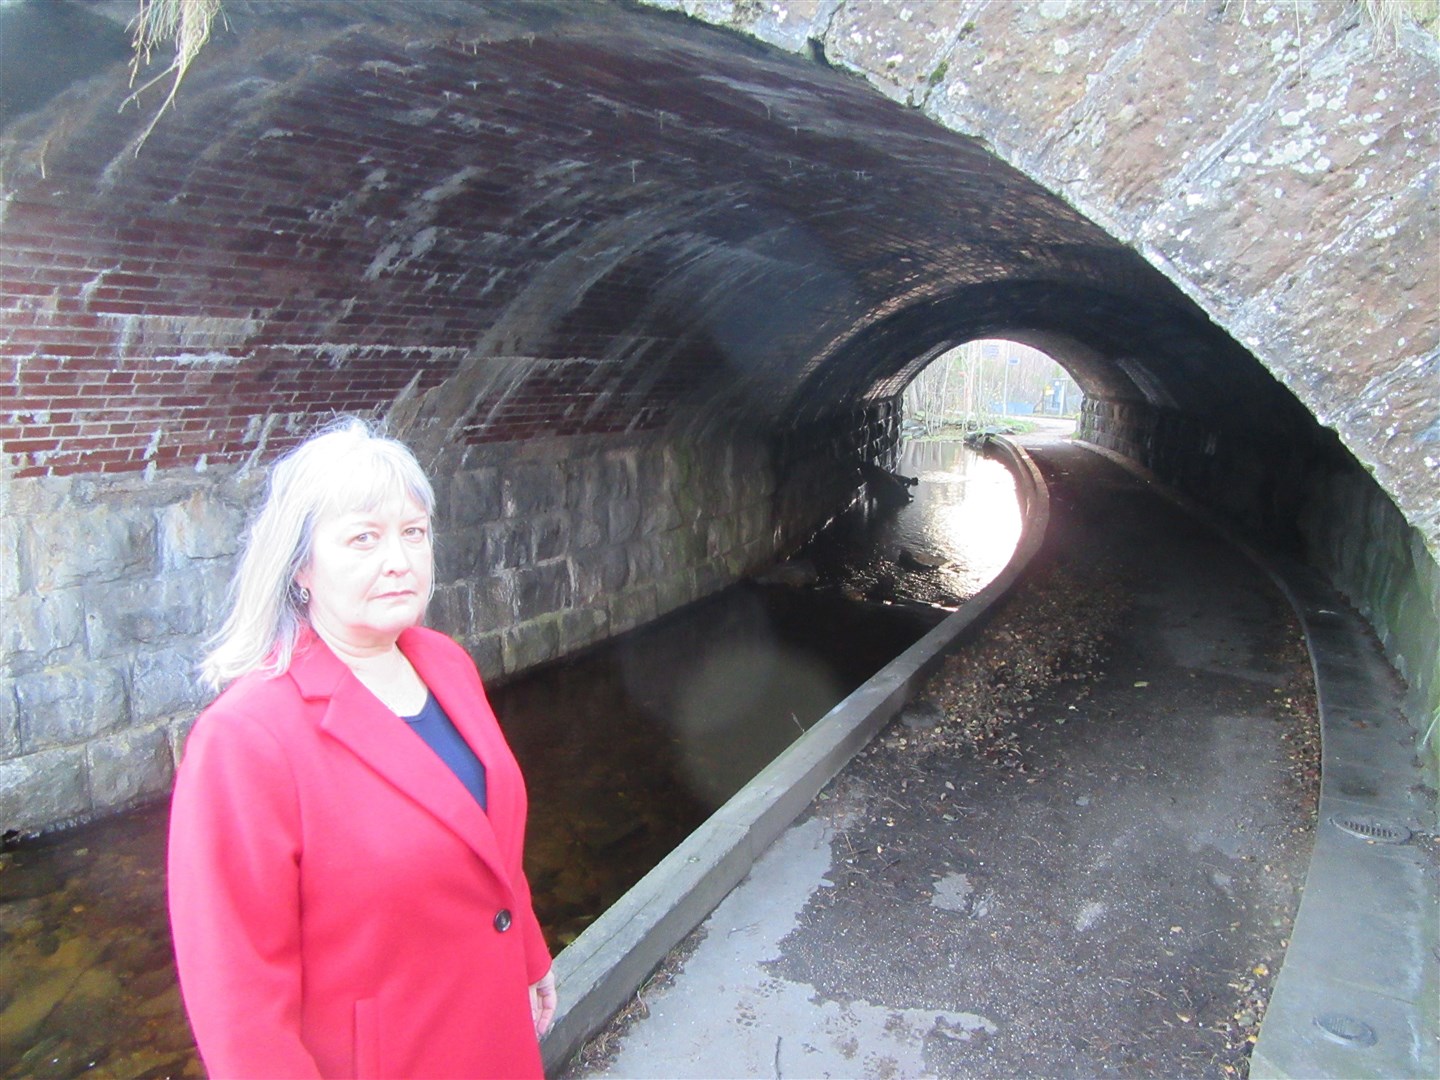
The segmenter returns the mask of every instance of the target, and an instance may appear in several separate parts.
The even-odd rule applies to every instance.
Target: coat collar
[[[491,869],[508,889],[509,876],[490,818],[445,764],[392,711],[380,702],[313,631],[305,630],[297,642],[289,673],[304,700],[328,703],[319,725],[322,731],[339,741],[374,771],[456,833]],[[494,741],[497,737],[479,715],[484,703],[463,692],[467,680],[455,670],[454,658],[432,646],[424,632],[406,630],[397,643],[481,761],[494,758]]]

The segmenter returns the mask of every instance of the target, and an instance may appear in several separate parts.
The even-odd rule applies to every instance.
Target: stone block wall
[[[1410,688],[1410,706],[1419,723],[1432,765],[1440,765],[1440,567],[1417,529],[1408,524],[1391,499],[1357,462],[1350,467],[1312,476],[1298,524],[1306,537],[1309,556],[1365,615],[1380,638],[1389,657]]]
[[[759,432],[639,437],[601,436],[450,449],[430,469],[437,491],[437,590],[428,621],[466,644],[489,680],[508,677],[602,641],[720,589],[800,543],[853,498],[859,484],[853,464],[860,454],[883,464],[893,457],[898,429],[893,402],[781,437]],[[208,697],[194,675],[206,638],[224,616],[226,591],[248,511],[262,491],[262,469],[11,480],[7,490],[0,593],[0,832],[47,829],[165,794],[188,726]]]
[[[205,697],[193,674],[205,635],[221,616],[230,567],[243,528],[244,506],[258,487],[256,475],[212,479],[191,473],[184,477],[49,477],[10,482],[5,491],[4,558],[0,587],[0,831],[23,831],[82,818],[101,808],[119,807],[162,794],[172,779],[177,724],[193,715]]]

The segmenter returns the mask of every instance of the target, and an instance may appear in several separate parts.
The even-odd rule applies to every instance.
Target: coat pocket
[[[381,1080],[382,1076],[380,1057],[380,1021],[378,1000],[374,998],[356,1000],[354,1026],[354,1053],[355,1075],[359,1080]]]

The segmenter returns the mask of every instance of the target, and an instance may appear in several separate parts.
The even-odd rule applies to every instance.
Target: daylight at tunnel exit
[[[586,0],[0,0],[0,1017],[0,1078],[269,1076],[1440,1077],[1440,6],[1433,0]]]

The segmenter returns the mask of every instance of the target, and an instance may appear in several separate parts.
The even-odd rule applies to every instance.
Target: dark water
[[[554,948],[567,943],[807,727],[1004,567],[1020,530],[1013,483],[1004,467],[951,443],[921,443],[906,449],[899,471],[921,478],[913,502],[893,513],[853,512],[804,554],[821,575],[813,589],[744,584],[590,652],[493,690],[493,703],[525,772],[532,797],[527,862],[539,914]],[[0,855],[0,1078],[90,1075],[98,1077],[202,1076],[176,990],[164,909],[164,804],[30,843]]]
[[[790,743],[857,686],[925,632],[939,617],[898,610],[866,611],[837,597],[743,584],[576,661],[497,689],[491,699],[532,792],[527,864],[539,915],[554,945],[566,944]]]

